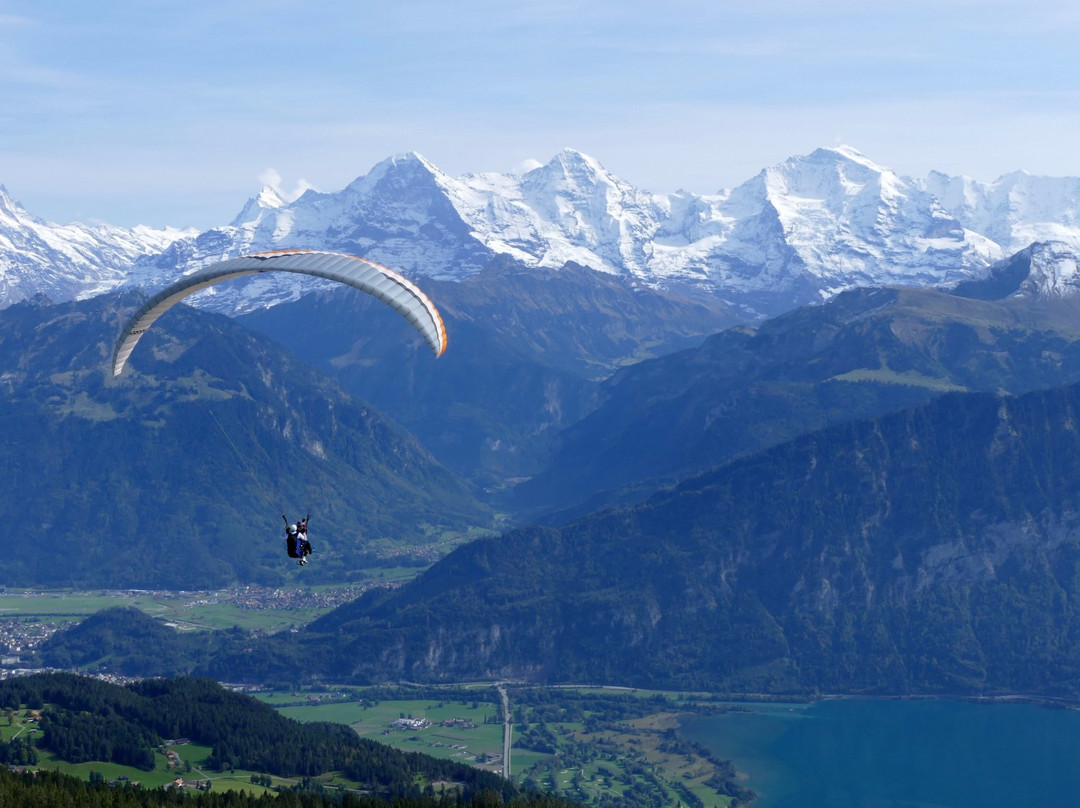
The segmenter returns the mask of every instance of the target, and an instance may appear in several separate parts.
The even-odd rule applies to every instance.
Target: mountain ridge
[[[193,231],[174,228],[155,229],[143,226],[128,229],[101,224],[93,226],[77,223],[59,225],[45,221],[31,214],[10,196],[4,186],[0,185],[0,308],[17,301],[40,295],[59,301],[87,297],[107,291],[123,283],[128,269],[141,256],[158,252],[177,239],[193,236]]]
[[[635,188],[588,155],[567,148],[547,162],[517,173],[475,173],[453,178],[415,152],[388,158],[337,192],[307,191],[289,202],[269,186],[246,203],[231,224],[201,232],[158,236],[157,250],[102,255],[99,265],[111,268],[105,276],[79,286],[81,296],[125,283],[157,288],[204,264],[258,250],[303,247],[350,252],[399,269],[409,276],[459,280],[482,271],[496,257],[509,258],[527,267],[556,269],[570,262],[619,277],[628,284],[725,303],[753,320],[826,299],[844,289],[866,285],[937,285],[976,280],[994,263],[1038,240],[1059,240],[1075,250],[1080,241],[1080,180],[1012,174],[990,184],[934,173],[924,180],[906,179],[848,146],[819,149],[766,168],[734,189],[711,194],[655,194]],[[205,295],[199,304],[232,314],[295,299],[313,287],[294,278],[277,278]],[[0,251],[20,279],[19,289],[0,290],[0,306],[47,288],[35,278],[47,253],[4,243],[0,221]],[[77,285],[85,269],[64,271],[68,283]]]

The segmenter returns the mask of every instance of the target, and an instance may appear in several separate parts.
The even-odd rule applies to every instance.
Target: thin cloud
[[[263,186],[268,186],[282,199],[287,202],[291,202],[297,199],[308,190],[315,190],[313,185],[303,178],[298,179],[292,190],[286,188],[283,184],[283,178],[275,168],[266,168],[256,177]]]

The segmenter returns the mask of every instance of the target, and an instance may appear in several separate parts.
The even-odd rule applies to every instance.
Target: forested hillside
[[[256,699],[227,690],[215,682],[201,678],[149,679],[124,687],[70,674],[42,674],[0,682],[0,709],[9,710],[25,707],[42,710],[42,738],[37,744],[70,762],[101,761],[146,768],[153,767],[152,749],[169,739],[186,738],[213,748],[204,765],[212,769],[245,769],[283,776],[311,776],[336,770],[380,797],[420,797],[426,785],[439,780],[460,783],[467,797],[485,789],[508,799],[519,793],[515,786],[492,773],[463,764],[414,753],[405,753],[360,737],[347,726],[323,722],[303,723],[286,718]]]
[[[417,435],[439,460],[464,477],[490,489],[502,489],[509,481],[537,473],[549,460],[552,440],[596,406],[599,381],[627,364],[690,346],[736,321],[718,301],[692,303],[569,263],[558,270],[525,267],[501,257],[476,276],[459,282],[425,280],[424,286],[445,317],[449,343],[446,354],[433,364],[422,346],[402,346],[385,334],[397,335],[401,327],[381,304],[364,295],[335,290],[244,315],[239,321],[274,338],[337,380],[350,392],[375,404]]]
[[[37,652],[35,663],[42,667],[65,670],[94,670],[104,662],[111,671],[143,677],[182,675],[206,666],[212,656],[231,642],[243,642],[248,634],[240,630],[180,632],[134,607],[115,607],[101,610],[82,621],[63,630],[59,640],[46,642]]]

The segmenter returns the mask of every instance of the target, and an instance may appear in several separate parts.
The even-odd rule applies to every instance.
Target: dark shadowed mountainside
[[[558,432],[579,420],[597,406],[597,383],[621,366],[693,345],[736,321],[718,302],[711,307],[628,286],[620,279],[570,264],[557,271],[523,267],[503,258],[478,275],[458,283],[425,279],[422,285],[445,317],[449,341],[447,352],[437,363],[430,362],[430,353],[394,315],[365,295],[336,290],[241,317],[243,324],[273,336],[300,356],[335,377],[346,389],[381,408],[419,437],[443,464],[488,489],[500,489],[511,481],[537,473],[549,461],[551,444]],[[404,340],[410,347],[406,354],[399,347]]]

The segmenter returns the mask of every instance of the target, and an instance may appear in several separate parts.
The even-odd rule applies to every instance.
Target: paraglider
[[[151,297],[129,320],[121,332],[113,353],[113,376],[119,376],[140,338],[163,313],[188,296],[216,284],[244,276],[274,271],[292,272],[328,279],[357,288],[388,304],[402,315],[423,337],[438,358],[446,349],[446,331],[440,314],[430,299],[414,284],[399,274],[368,260],[339,253],[308,250],[282,250],[253,254],[217,263],[190,274]]]
[[[140,339],[165,312],[188,296],[211,286],[239,277],[275,271],[298,273],[331,280],[354,287],[388,304],[418,331],[438,358],[445,351],[447,342],[445,326],[439,312],[430,299],[414,284],[399,274],[368,260],[339,253],[298,249],[257,253],[217,263],[189,274],[151,297],[131,317],[122,330],[114,348],[112,367],[114,377],[120,375]],[[292,525],[285,518],[287,554],[304,567],[312,550],[307,537],[307,517]]]

